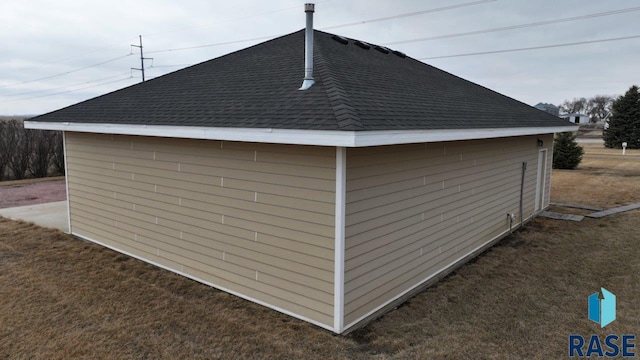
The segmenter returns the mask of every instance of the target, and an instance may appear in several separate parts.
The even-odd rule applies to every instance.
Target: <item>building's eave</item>
[[[63,131],[163,137],[270,143],[349,147],[360,147],[415,143],[451,141],[495,138],[534,135],[572,131],[578,131],[578,126],[530,127],[516,128],[419,130],[354,131],[312,130],[257,128],[198,127],[188,126],[132,125],[116,124],[99,124],[59,122],[24,121],[24,127],[30,129],[57,130]]]

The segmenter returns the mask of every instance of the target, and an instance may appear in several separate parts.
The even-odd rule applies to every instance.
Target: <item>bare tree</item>
[[[36,178],[48,177],[50,165],[53,153],[54,141],[55,133],[51,131],[39,130],[29,130],[26,135],[31,137],[31,146],[32,152],[28,162],[28,172]]]
[[[579,113],[586,112],[588,102],[586,98],[582,97],[580,98],[575,98],[572,100],[565,100],[559,107],[561,112],[570,113]]]
[[[5,171],[7,167],[9,160],[9,150],[7,146],[8,128],[8,124],[4,121],[0,120],[0,181],[4,180]]]
[[[602,121],[607,115],[611,111],[613,103],[613,97],[606,95],[597,95],[588,100],[587,108],[587,112],[592,122]]]
[[[4,125],[4,133],[3,138],[4,142],[4,146],[7,151],[6,155],[7,163],[7,170],[11,170],[11,174],[9,178],[15,177],[13,174],[13,166],[12,162],[13,158],[13,154],[16,150],[17,144],[17,136],[16,132],[17,128],[14,120],[7,120]]]
[[[65,173],[64,149],[63,138],[63,132],[59,131],[53,132],[52,160],[52,164],[55,172],[64,175]]]
[[[31,132],[23,127],[22,121],[15,120],[7,122],[8,128],[8,135],[5,139],[7,142],[7,147],[9,150],[9,167],[15,179],[23,179],[25,176],[29,165],[33,150],[33,136]]]

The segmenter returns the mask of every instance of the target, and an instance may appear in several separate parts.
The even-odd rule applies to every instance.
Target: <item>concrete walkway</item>
[[[560,220],[576,221],[579,222],[583,220],[584,216],[571,214],[558,213],[556,212],[544,211],[540,213],[540,216],[553,219]]]
[[[69,232],[68,224],[67,205],[66,201],[48,203],[0,209],[0,216],[14,220],[21,220],[31,222],[44,227],[56,228],[65,232]]]
[[[615,208],[610,209],[585,215],[585,216],[593,218],[599,218],[614,214],[621,213],[619,212],[624,212],[640,208],[640,203],[634,203],[636,204],[632,204]]]
[[[547,211],[543,211],[540,216],[553,219],[561,220],[582,221],[584,217],[595,218],[600,218],[611,215],[636,209],[640,209],[640,202],[632,204],[605,210],[598,208],[588,206],[572,204],[549,203],[554,206],[574,208],[597,211],[583,216],[581,215],[566,214]]]

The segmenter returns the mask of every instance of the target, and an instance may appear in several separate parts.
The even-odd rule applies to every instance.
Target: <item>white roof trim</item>
[[[544,134],[579,130],[577,126],[543,127],[476,129],[413,130],[363,131],[306,130],[259,128],[194,127],[190,126],[130,125],[116,124],[98,124],[80,123],[24,121],[24,127],[30,129],[57,130],[64,131],[164,137],[271,143],[348,147],[359,147],[414,143],[468,140]]]

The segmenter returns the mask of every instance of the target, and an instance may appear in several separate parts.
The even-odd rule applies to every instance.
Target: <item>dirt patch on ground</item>
[[[0,208],[5,208],[44,203],[67,200],[65,180],[54,180],[52,181],[43,181],[37,182],[29,181],[0,183]]]

